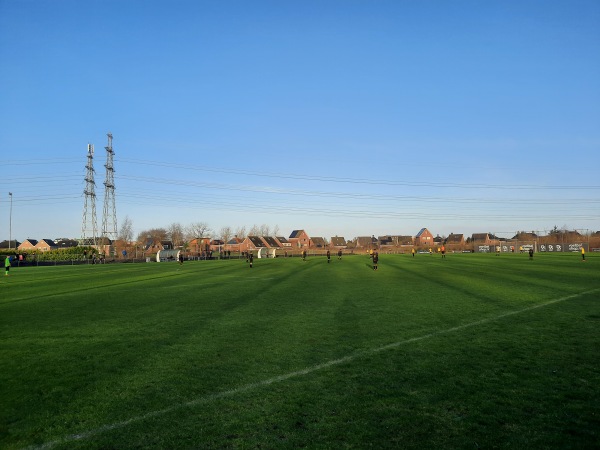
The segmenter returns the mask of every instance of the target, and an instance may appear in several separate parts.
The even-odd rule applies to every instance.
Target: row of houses
[[[5,241],[0,244],[0,248],[9,248],[21,251],[33,252],[31,251],[46,252],[62,248],[76,247],[78,245],[77,241],[67,239],[63,240],[43,239],[39,240],[31,239],[27,239],[23,242],[13,241]]]
[[[461,250],[467,247],[474,248],[478,246],[497,246],[507,242],[550,243],[559,239],[566,241],[581,241],[584,237],[576,231],[566,231],[541,237],[533,233],[520,232],[511,238],[501,238],[489,233],[475,233],[468,237],[463,234],[451,233],[446,237],[435,236],[426,228],[421,228],[415,236],[405,235],[363,236],[348,240],[340,236],[331,237],[329,241],[322,237],[311,237],[304,229],[293,230],[289,237],[277,236],[260,236],[234,237],[225,242],[219,239],[203,238],[192,239],[181,247],[186,253],[199,255],[206,252],[216,251],[245,252],[262,248],[289,251],[296,251],[304,249],[350,249],[355,250],[414,248],[435,248],[443,245],[449,250]],[[108,242],[97,249],[100,253],[120,255],[125,251],[143,255],[154,254],[161,250],[168,250],[176,248],[171,241],[149,239],[143,243],[125,243],[121,241]],[[77,247],[78,241],[71,239],[43,239],[39,240],[27,239],[21,243],[14,241],[9,243],[5,241],[0,244],[0,248],[15,248],[21,251],[34,251],[43,252],[64,248]],[[600,231],[591,235],[600,238]]]

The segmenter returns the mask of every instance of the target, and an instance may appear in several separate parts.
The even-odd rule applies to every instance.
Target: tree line
[[[273,236],[279,234],[279,226],[272,227],[266,224],[258,225],[255,224],[248,228],[244,226],[233,227],[225,226],[216,231],[211,228],[207,222],[199,221],[184,225],[178,222],[174,222],[165,227],[161,227],[145,229],[138,233],[135,241],[141,244],[151,241],[157,242],[170,241],[176,247],[181,247],[192,240],[202,238],[219,239],[226,243],[234,237],[244,238],[249,235],[266,236]],[[134,241],[133,221],[127,216],[123,221],[119,230],[118,239],[128,243]]]

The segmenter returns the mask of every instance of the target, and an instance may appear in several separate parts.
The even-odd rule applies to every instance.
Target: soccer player
[[[249,265],[251,269],[253,266],[253,254],[254,253],[250,252],[248,257],[249,259]]]
[[[341,260],[342,258],[342,251],[340,248],[338,251],[338,260]]]
[[[441,254],[443,259],[445,259],[445,256],[446,250],[444,245],[442,245],[441,248]]]
[[[534,250],[533,252],[533,248],[532,246],[529,250],[529,259],[532,260],[533,258]]]
[[[327,254],[326,252],[327,258],[327,262],[328,264],[330,263],[331,253],[330,255],[330,250],[327,250]]]
[[[10,256],[6,256],[5,261],[5,276],[8,276],[9,274],[9,270],[11,266],[11,258]]]
[[[302,253],[302,260],[305,261],[306,261],[306,257],[307,253],[306,250],[303,250]]]
[[[373,255],[373,270],[378,270],[378,252],[374,252]]]
[[[415,256],[415,248],[413,247],[411,251],[413,259]]]
[[[585,250],[582,244],[581,249],[582,262],[583,261],[585,261]]]

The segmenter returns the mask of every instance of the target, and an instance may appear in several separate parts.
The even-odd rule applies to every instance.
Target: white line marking
[[[261,381],[225,391],[219,392],[183,403],[177,404],[161,410],[157,410],[119,422],[105,425],[82,433],[69,435],[57,440],[47,442],[40,446],[32,446],[27,449],[48,449],[58,445],[74,441],[84,440],[105,432],[126,427],[131,424],[167,414],[177,410],[211,402],[218,399],[232,396],[297,377],[310,374],[317,371],[349,362],[361,357],[367,356],[399,347],[403,345],[425,340],[433,337],[458,331],[547,306],[600,291],[600,287],[586,292],[574,294],[531,306],[520,310],[512,311],[496,316],[438,331],[375,348],[360,351],[344,357],[326,362],[297,371],[277,376]]]

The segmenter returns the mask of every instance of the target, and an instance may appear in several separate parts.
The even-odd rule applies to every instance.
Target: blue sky
[[[424,226],[435,234],[490,232],[507,235],[519,230],[545,230],[556,226],[600,231],[600,1],[162,1],[0,0],[0,139],[2,175],[0,182],[0,240],[7,239],[10,219],[8,191],[13,193],[12,238],[78,237],[81,233],[87,143],[94,143],[98,224],[102,222],[106,132],[113,133],[117,220],[129,216],[135,230],[204,221],[218,234],[219,228],[267,224],[286,236],[294,229],[305,229],[314,237],[415,234]]]

